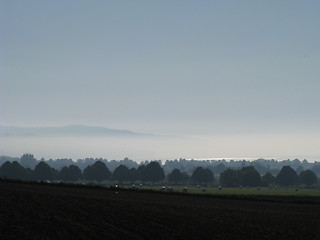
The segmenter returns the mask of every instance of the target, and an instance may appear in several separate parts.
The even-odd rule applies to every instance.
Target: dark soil
[[[135,191],[124,191],[113,189],[105,189],[70,186],[59,186],[16,182],[0,181],[0,239],[125,239],[236,239],[320,239],[320,200],[316,198],[284,198],[270,197],[266,198],[252,197],[227,197],[203,196]]]

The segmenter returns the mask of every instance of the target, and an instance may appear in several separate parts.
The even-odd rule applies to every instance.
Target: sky
[[[255,1],[214,1],[167,0],[159,1],[105,1],[95,0],[91,1],[71,0],[67,1],[1,0],[0,8],[0,125],[13,126],[59,126],[78,124],[130,130],[138,132],[188,137],[187,143],[179,141],[148,146],[152,150],[148,156],[163,158],[177,157],[293,156],[320,155],[320,94],[320,29],[320,2],[315,0],[303,1],[288,0]],[[2,150],[18,148],[20,143],[10,143],[2,138]],[[143,142],[125,153],[143,159],[142,155],[133,154],[134,150],[143,148]],[[180,150],[174,154],[166,155],[166,145]]]

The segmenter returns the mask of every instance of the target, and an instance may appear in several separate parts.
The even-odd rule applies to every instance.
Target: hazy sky
[[[320,93],[320,0],[296,1],[292,0],[250,1],[204,1],[173,0],[151,1],[87,1],[73,0],[66,1],[2,0],[0,4],[0,124],[23,126],[59,126],[71,124],[83,124],[162,134],[224,136],[236,134],[248,135],[281,134],[291,140],[297,134],[303,134],[308,140],[307,145],[314,144],[320,149]],[[308,153],[307,148],[302,148],[301,152]],[[288,139],[287,144],[296,150]],[[225,148],[234,148],[226,143]]]

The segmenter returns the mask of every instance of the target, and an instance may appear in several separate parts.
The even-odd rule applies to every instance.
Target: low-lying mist
[[[320,161],[319,152],[320,146],[319,135],[302,134],[296,135],[265,135],[230,135],[208,136],[161,137],[97,137],[93,136],[87,137],[71,137],[53,136],[49,137],[37,136],[9,137],[0,137],[0,155],[4,155],[18,157],[25,153],[32,153],[36,158],[41,159],[71,158],[75,160],[88,157],[99,158],[101,157],[110,160],[114,159],[118,160],[127,157],[135,161],[150,160],[161,160],[181,158],[191,159],[220,158],[250,159],[251,158],[272,158],[280,160],[289,158],[292,159],[298,158],[310,161]]]

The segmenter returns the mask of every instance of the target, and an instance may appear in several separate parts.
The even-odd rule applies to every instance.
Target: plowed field
[[[125,191],[110,189],[101,189],[67,186],[57,186],[14,182],[0,181],[0,239],[125,239],[236,239],[320,239],[320,199],[304,197],[267,197],[263,198],[255,197],[213,196],[153,192],[137,191]]]

